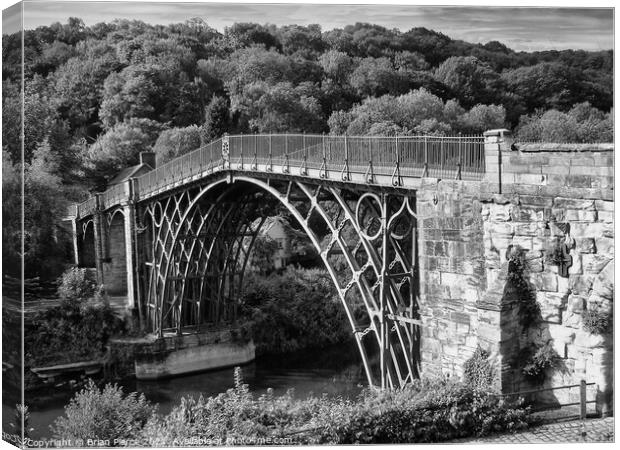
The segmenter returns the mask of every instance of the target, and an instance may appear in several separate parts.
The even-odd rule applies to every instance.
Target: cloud
[[[296,23],[302,25],[317,23],[321,25],[324,31],[360,22],[367,22],[405,31],[415,27],[423,27],[444,33],[452,38],[478,43],[497,40],[516,50],[574,49],[597,50],[613,48],[613,8],[556,8],[456,6],[446,7],[395,5],[270,4],[208,3],[97,2],[64,2],[48,1],[44,2],[27,0],[25,4],[25,28],[30,29],[57,21],[65,23],[70,16],[82,18],[87,25],[122,18],[141,20],[155,24],[166,24],[184,21],[192,17],[201,17],[211,26],[221,31],[236,22],[254,22],[280,25]]]

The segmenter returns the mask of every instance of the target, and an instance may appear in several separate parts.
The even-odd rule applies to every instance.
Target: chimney
[[[145,164],[149,165],[152,169],[156,169],[156,154],[153,152],[140,152],[139,157],[140,155],[140,164]]]

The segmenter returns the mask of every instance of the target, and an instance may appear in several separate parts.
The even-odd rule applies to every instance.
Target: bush
[[[521,327],[525,330],[539,322],[541,318],[540,306],[537,301],[535,291],[530,285],[526,277],[525,264],[522,251],[516,248],[512,253],[509,259],[508,273],[507,282],[504,290],[504,294],[509,300],[511,296],[518,301],[519,307],[518,316]]]
[[[528,410],[520,406],[520,402],[510,403],[485,391],[478,390],[459,382],[439,379],[418,381],[411,386],[399,391],[368,394],[360,404],[355,404],[349,414],[339,414],[326,428],[326,441],[340,444],[377,443],[420,443],[437,442],[470,436],[479,436],[499,431],[512,431],[526,427],[528,423]]]
[[[602,335],[611,330],[612,320],[610,312],[598,307],[594,307],[584,311],[582,316],[583,322],[583,328],[591,334],[595,334]]]
[[[59,364],[100,358],[105,351],[105,346],[111,336],[124,332],[125,328],[125,323],[117,317],[109,306],[103,305],[81,305],[77,302],[64,302],[59,306],[37,313],[33,318],[25,335],[26,366],[42,365],[50,363]]]
[[[559,356],[549,341],[547,344],[539,347],[529,347],[522,350],[519,360],[524,360],[525,363],[522,369],[522,372],[526,379],[532,383],[538,385],[542,385],[546,379],[549,371],[558,367],[560,360]]]
[[[186,436],[198,436],[223,446],[229,439],[257,441],[262,438],[293,437],[296,444],[408,443],[435,442],[470,436],[479,436],[499,431],[512,431],[528,426],[528,409],[521,407],[519,402],[509,403],[484,391],[474,389],[462,383],[442,379],[419,381],[402,390],[383,392],[365,390],[357,400],[344,400],[339,398],[313,397],[303,400],[294,399],[291,392],[281,396],[275,396],[271,392],[256,398],[242,382],[240,371],[236,371],[234,388],[215,397],[183,400],[168,416],[153,416],[139,434],[138,441],[144,445],[182,445]]]
[[[350,338],[350,327],[346,315],[331,278],[327,271],[318,269],[303,269],[290,267],[281,274],[271,274],[268,279],[252,274],[245,280],[241,311],[242,319],[251,330],[258,354],[275,353],[284,353],[314,347],[318,348],[345,341]]]
[[[98,289],[95,277],[93,276],[92,272],[82,268],[73,267],[64,272],[59,280],[58,295],[61,300],[72,302],[84,300],[93,297],[96,293]]]
[[[75,395],[66,407],[64,416],[58,418],[51,428],[55,438],[62,439],[97,439],[113,441],[115,439],[132,439],[143,428],[147,421],[155,413],[155,409],[145,398],[143,394],[132,393],[124,395],[122,389],[115,385],[107,384],[101,391],[91,379],[85,388]]]
[[[471,358],[465,362],[464,369],[464,382],[468,385],[475,389],[488,389],[493,385],[494,377],[494,371],[488,359],[490,354],[479,346],[478,346]]]

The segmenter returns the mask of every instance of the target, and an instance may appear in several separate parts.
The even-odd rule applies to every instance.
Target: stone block
[[[571,234],[574,238],[581,237],[613,237],[613,224],[609,223],[598,222],[590,223],[582,222],[584,223],[571,223]]]
[[[605,255],[614,256],[614,239],[609,237],[601,237],[603,236],[595,238],[596,251],[598,254]]]
[[[551,221],[554,222],[563,222],[566,220],[565,217],[566,216],[565,212],[566,210],[562,208],[552,208],[551,211]]]
[[[598,254],[586,254],[582,256],[582,263],[584,271],[589,274],[599,274],[604,267],[611,261],[610,257]]]
[[[562,325],[569,328],[577,329],[581,328],[582,324],[582,318],[581,314],[572,313],[568,312],[564,312],[562,315]]]
[[[515,183],[520,184],[539,185],[546,184],[546,178],[544,175],[540,174],[520,173],[516,173],[515,176]]]
[[[592,293],[604,299],[608,300],[613,301],[614,288],[613,267],[613,263],[609,263],[605,268],[596,278],[594,282],[590,281],[590,286],[592,287]],[[591,281],[592,276],[588,276]]]
[[[541,196],[521,195],[519,198],[521,205],[529,206],[546,207],[551,207],[553,204],[553,199],[549,197]],[[535,175],[540,179],[540,175]]]
[[[567,198],[556,198],[553,202],[554,207],[557,208],[569,209],[578,210],[595,210],[595,205],[594,200],[590,200]]]
[[[592,288],[593,282],[593,275],[569,275],[569,285],[571,290],[574,294],[579,295],[587,296]]]
[[[536,236],[539,229],[539,223],[535,222],[516,222],[514,225],[514,234],[524,236]]]
[[[572,265],[569,267],[568,271],[569,275],[576,274],[574,275],[579,275],[583,273],[582,266],[582,255],[578,253],[573,253],[572,255],[571,253],[572,261]]]
[[[575,248],[578,252],[583,253],[596,253],[595,239],[591,237],[587,237],[585,238],[581,237],[579,238],[575,238]]]
[[[532,240],[532,245],[531,249],[534,250],[541,251],[546,249],[548,245],[549,239],[546,237],[534,237]]]
[[[513,238],[512,242],[514,246],[518,246],[524,249],[532,249],[532,237],[528,236],[521,236],[515,235]]]
[[[568,300],[568,294],[561,294],[550,292],[537,292],[536,294],[537,300],[541,305],[545,304],[554,306],[558,308],[563,308],[566,304]]]
[[[574,313],[581,313],[585,309],[586,303],[586,299],[582,296],[572,294],[568,296],[567,307],[567,311]]]
[[[602,212],[600,211],[605,211],[614,212],[614,202],[612,201],[600,200],[595,200],[595,207],[597,211]]]
[[[602,222],[608,223],[612,223],[614,220],[614,212],[612,211],[598,211],[598,220]]]
[[[509,222],[497,222],[485,221],[483,225],[484,232],[494,235],[500,235],[506,237],[511,237],[513,234],[513,224]]]
[[[534,286],[538,291],[557,292],[558,284],[557,279],[557,275],[548,273],[536,273],[531,276],[530,280]]]
[[[571,292],[570,291],[570,286],[569,279],[564,277],[558,276],[557,280],[558,282],[558,293],[562,293],[562,294]]]
[[[589,211],[582,210],[567,209],[565,212],[565,221],[576,221],[593,222],[597,220],[597,211],[593,210]]]
[[[541,258],[535,258],[537,259],[532,259],[525,261],[525,266],[527,270],[531,273],[539,273],[544,271],[543,259]]]
[[[518,207],[513,210],[513,220],[525,222],[530,221],[534,222],[538,221],[542,222],[545,216],[544,213],[544,209],[523,207]]]
[[[490,204],[489,207],[489,220],[495,222],[508,221],[512,219],[510,214],[512,206],[509,204],[504,205]]]

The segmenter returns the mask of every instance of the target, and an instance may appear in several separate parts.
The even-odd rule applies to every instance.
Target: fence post
[[[239,168],[242,170],[244,170],[243,151],[243,133],[241,133],[240,140],[240,164]]]
[[[300,169],[300,174],[303,175],[307,175],[307,160],[308,150],[306,142],[306,135],[304,131],[303,136],[303,158],[302,165]]]
[[[289,133],[285,134],[285,158],[284,165],[283,170],[282,168],[283,173],[289,173],[289,160],[288,149]]]
[[[319,174],[320,178],[328,178],[328,171],[326,159],[326,152],[325,137],[325,133],[323,133],[322,136],[322,143],[323,157],[323,161],[319,171]]]
[[[343,181],[350,181],[349,168],[348,161],[349,157],[348,153],[349,153],[347,134],[345,134],[344,137],[344,144],[345,150],[344,161],[344,165],[341,173],[341,177]]]
[[[270,132],[269,137],[269,153],[267,171],[272,171],[272,135]]]
[[[424,177],[428,176],[428,140],[427,136],[424,136],[424,168],[422,177],[423,176]]]
[[[395,165],[391,181],[393,186],[401,186],[402,184],[401,176],[400,171],[400,155],[398,149],[398,135],[396,135],[395,138]]]
[[[580,417],[582,420],[586,418],[587,412],[587,385],[585,380],[581,380],[580,385]]]
[[[461,171],[462,173],[462,137],[461,133],[459,133],[458,146],[458,154],[459,154],[458,158],[457,169],[456,180],[461,180],[462,176]]]

